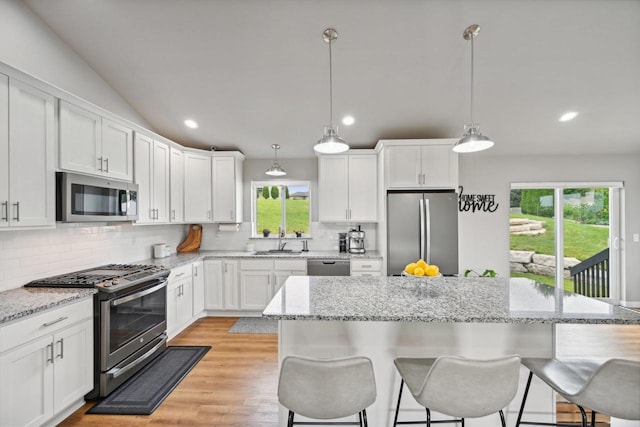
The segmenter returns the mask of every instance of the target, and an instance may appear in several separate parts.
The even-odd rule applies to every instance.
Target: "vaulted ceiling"
[[[242,150],[248,158],[271,158],[271,143],[281,144],[279,158],[312,158],[314,145],[329,121],[329,53],[321,33],[330,26],[338,31],[338,39],[333,45],[334,121],[351,114],[356,120],[352,126],[340,126],[339,133],[355,148],[372,148],[379,139],[460,137],[470,116],[470,45],[461,35],[469,24],[480,24],[480,33],[475,40],[475,119],[496,144],[490,154],[553,154],[640,153],[640,0],[82,0],[24,0],[27,5],[162,135],[190,147]],[[557,118],[567,110],[579,112],[578,118],[563,124]],[[189,117],[199,122],[199,129],[187,129],[182,122]]]

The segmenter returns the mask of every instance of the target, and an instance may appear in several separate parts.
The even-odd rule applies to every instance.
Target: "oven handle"
[[[150,294],[164,287],[166,287],[167,281],[160,282],[160,284],[133,294],[122,297],[111,301],[110,305],[114,307],[139,298],[146,295]]]
[[[117,378],[122,375],[129,371],[143,362],[155,353],[161,347],[166,344],[166,334],[161,335],[162,340],[151,349],[132,363],[123,368],[114,367],[110,370],[106,372],[109,376],[113,378]]]

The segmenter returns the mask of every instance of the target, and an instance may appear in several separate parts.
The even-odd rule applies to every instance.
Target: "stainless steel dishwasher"
[[[307,259],[307,276],[350,276],[350,260],[340,259]]]

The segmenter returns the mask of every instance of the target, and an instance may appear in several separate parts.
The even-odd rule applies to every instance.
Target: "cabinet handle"
[[[183,272],[178,274],[174,277],[177,278],[182,276],[186,273]]]
[[[207,212],[207,219],[210,219],[211,217],[211,212],[209,209]]]
[[[196,264],[194,267],[194,276],[198,276],[198,267]]]
[[[105,171],[107,173],[109,173],[109,159],[107,158],[105,158],[105,162],[106,166]]]
[[[103,157],[99,157],[98,159],[100,163],[99,170],[99,171],[103,171]]]
[[[9,206],[9,202],[7,201],[3,202],[2,201],[2,205],[4,206],[4,218],[3,216],[2,220],[8,222],[9,216],[9,211],[8,213]]]
[[[172,220],[175,220],[176,216],[175,218],[175,209],[171,211]]]
[[[233,210],[230,210],[230,219],[233,219],[234,215],[234,214]]]
[[[64,359],[64,339],[62,338],[58,341],[60,344],[60,353],[56,356],[62,359]]]
[[[20,212],[19,208],[20,204],[21,203],[18,202],[14,203],[14,205],[16,208],[16,217],[12,219],[14,219],[17,222],[21,221],[20,220]]]
[[[159,209],[155,209],[156,215],[155,213],[155,218],[156,220],[159,219]]]
[[[55,363],[54,362],[54,356],[53,343],[51,343],[46,346],[48,351],[50,355],[51,356],[47,358],[47,362]]]
[[[63,316],[53,321],[44,323],[43,326],[46,327],[56,324],[69,318],[67,317],[69,316]]]

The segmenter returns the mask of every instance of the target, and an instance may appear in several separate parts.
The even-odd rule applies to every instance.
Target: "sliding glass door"
[[[514,183],[511,187],[510,234],[510,268],[512,277],[526,277],[580,294],[616,302],[619,298],[621,264],[619,239],[621,225],[620,214],[622,183]]]

